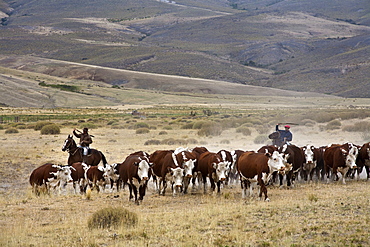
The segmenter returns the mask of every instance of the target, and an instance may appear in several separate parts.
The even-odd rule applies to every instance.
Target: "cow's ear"
[[[171,174],[173,174],[173,169],[171,167],[167,167],[168,172]]]
[[[139,162],[134,162],[134,165],[137,166],[139,165]]]
[[[341,152],[345,155],[345,154],[349,154],[348,153],[345,149],[341,148]]]
[[[212,163],[212,167],[215,169],[217,169],[217,164],[216,163]]]
[[[267,152],[267,149],[266,152],[267,153],[263,154],[269,158],[272,156],[271,153]]]

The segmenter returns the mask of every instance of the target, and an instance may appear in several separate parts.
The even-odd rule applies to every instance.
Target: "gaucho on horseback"
[[[88,128],[83,128],[83,130],[82,132],[76,129],[73,130],[73,134],[78,138],[80,138],[80,141],[78,147],[81,147],[83,150],[83,157],[87,156],[89,152],[90,147],[89,147],[92,142],[93,142],[92,139],[93,136],[88,133]],[[78,132],[80,133],[77,133]]]

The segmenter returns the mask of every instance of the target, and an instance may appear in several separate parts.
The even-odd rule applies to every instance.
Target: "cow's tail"
[[[101,155],[104,168],[106,167],[107,163],[107,161],[105,155],[100,151],[99,151]]]

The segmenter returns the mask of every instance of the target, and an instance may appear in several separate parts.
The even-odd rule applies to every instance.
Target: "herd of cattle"
[[[47,163],[35,169],[30,176],[30,183],[35,193],[39,190],[40,186],[47,188],[53,187],[63,188],[68,182],[72,182],[76,193],[78,185],[80,193],[85,193],[88,186],[99,191],[99,187],[103,189],[107,186],[118,190],[127,184],[130,193],[129,200],[134,199],[137,204],[144,199],[149,179],[153,181],[159,194],[165,195],[167,184],[171,185],[173,195],[180,193],[187,194],[190,183],[198,191],[203,183],[204,194],[207,192],[207,186],[208,180],[213,193],[216,189],[219,194],[223,185],[240,182],[243,197],[252,195],[253,186],[258,185],[260,199],[264,195],[264,200],[269,201],[266,185],[277,181],[281,185],[286,182],[286,186],[291,186],[299,177],[307,181],[314,178],[320,180],[329,179],[339,180],[338,171],[344,184],[347,176],[355,177],[356,173],[360,174],[365,166],[367,177],[369,179],[369,169],[370,143],[366,143],[360,146],[350,143],[336,144],[324,147],[285,145],[279,147],[271,145],[264,146],[255,151],[245,151],[241,150],[212,152],[204,147],[196,147],[192,149],[179,148],[175,150],[158,150],[150,154],[140,151],[128,155],[122,163],[95,165],[87,164],[81,161],[64,166]]]

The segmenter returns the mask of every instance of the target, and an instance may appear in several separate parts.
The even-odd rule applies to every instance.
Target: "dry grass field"
[[[349,180],[346,185],[336,182],[325,183],[319,182],[307,183],[299,182],[291,189],[269,186],[268,191],[271,202],[260,201],[255,197],[242,200],[240,185],[234,185],[222,188],[221,194],[205,194],[194,189],[190,194],[173,197],[168,188],[166,196],[158,196],[151,181],[142,205],[136,205],[128,199],[128,189],[118,192],[108,190],[98,193],[93,190],[90,198],[74,193],[70,185],[60,194],[42,195],[38,197],[32,194],[28,179],[32,170],[49,161],[65,165],[68,154],[61,151],[63,142],[73,129],[88,126],[95,137],[92,147],[101,150],[106,156],[109,163],[122,162],[130,152],[141,150],[151,153],[160,149],[172,149],[182,146],[205,146],[211,151],[240,149],[247,150],[256,150],[265,143],[256,143],[256,138],[261,135],[265,136],[274,130],[274,124],[282,121],[282,114],[259,109],[239,111],[229,109],[217,115],[202,116],[200,108],[195,108],[199,114],[196,119],[180,113],[189,111],[187,107],[163,108],[139,109],[146,112],[146,118],[132,117],[127,110],[104,111],[97,109],[76,110],[70,109],[26,109],[21,115],[51,115],[48,120],[59,125],[61,129],[60,134],[44,135],[32,129],[37,122],[3,123],[0,132],[0,246],[7,246],[369,246],[370,215],[369,211],[370,191],[369,182],[362,180]],[[338,114],[340,127],[332,127],[334,120],[319,120],[317,111],[310,108],[311,119],[304,113],[308,109],[295,111],[285,117],[300,124],[293,127],[294,144],[301,146],[308,143],[318,146],[336,143],[352,142],[361,145],[369,140],[368,131],[347,132],[342,130],[349,126],[370,122],[369,118],[348,117],[348,110],[322,110],[324,116]],[[90,229],[87,222],[97,211],[109,207],[124,208],[138,215],[137,226],[99,229]],[[185,124],[209,121],[225,126],[226,122],[231,125],[223,128],[221,135],[200,136],[195,128],[183,128]],[[250,128],[250,135],[244,135],[235,130],[241,126]],[[149,133],[138,134],[137,128],[149,124]],[[11,127],[17,128],[18,133],[8,134],[4,133]],[[149,140],[159,140],[159,145],[144,145]],[[353,114],[364,110],[352,109]],[[13,110],[2,110],[11,115]]]

